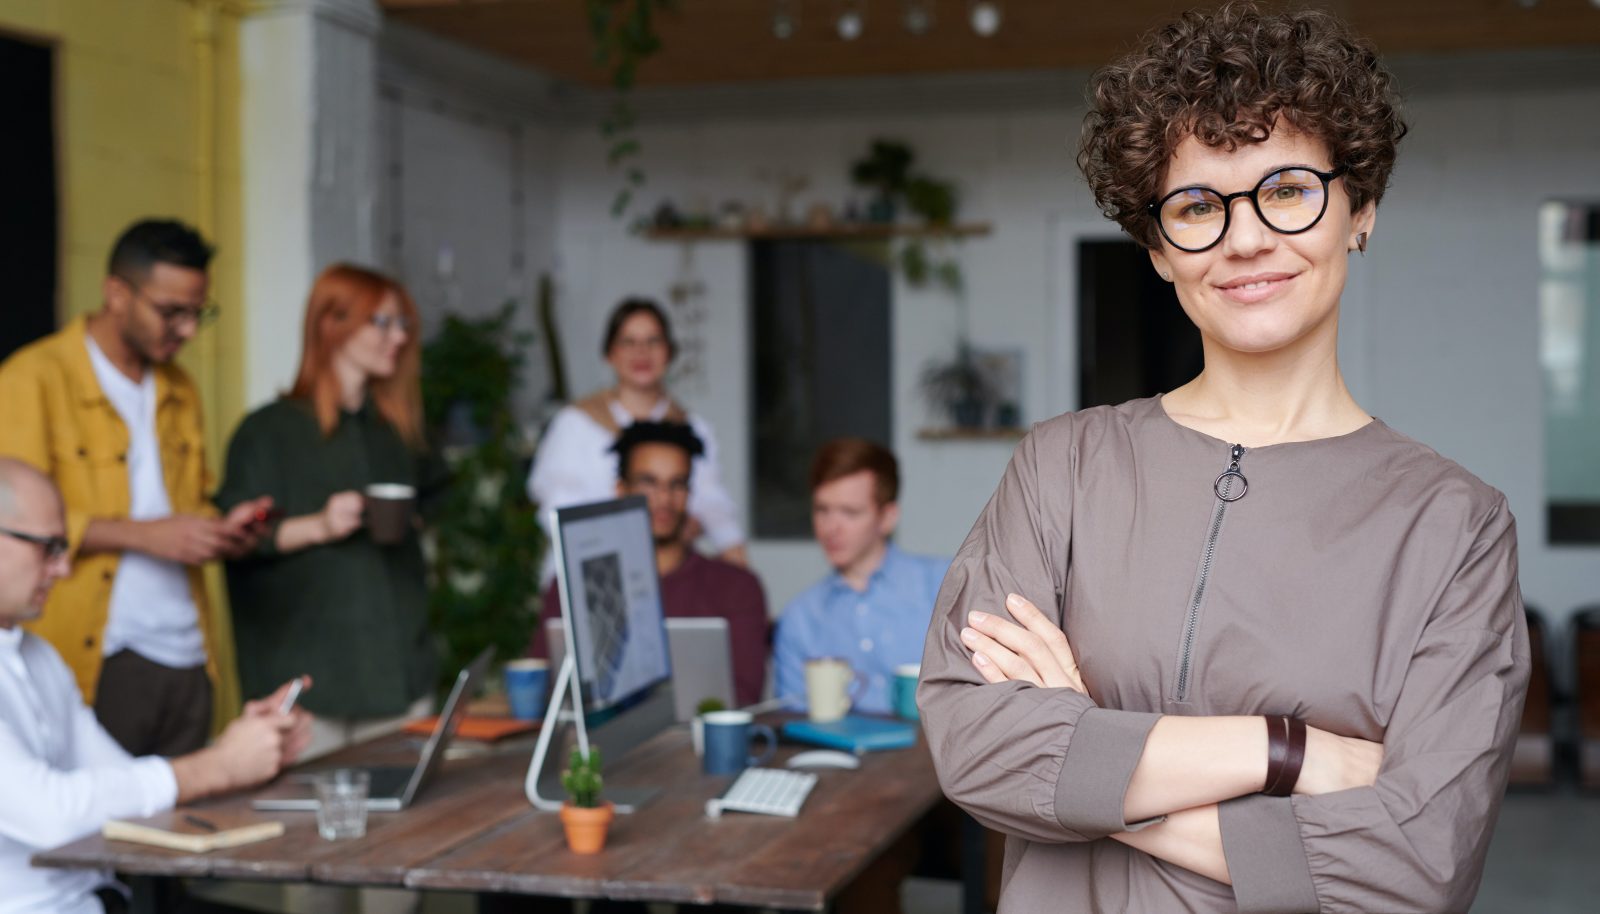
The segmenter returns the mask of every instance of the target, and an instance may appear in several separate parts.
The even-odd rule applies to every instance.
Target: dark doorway
[[[0,360],[19,347],[53,331],[57,325],[58,222],[54,130],[53,49],[0,34],[0,108],[0,122],[6,125],[6,140],[0,144],[0,208],[0,273],[7,279],[6,302],[0,309]]]
[[[1200,334],[1182,311],[1172,286],[1157,276],[1146,251],[1130,240],[1083,241],[1078,244],[1080,408],[1116,404],[1169,391],[1194,378],[1204,365]]]
[[[754,535],[765,538],[795,538],[811,536],[808,476],[811,459],[821,443],[838,436],[860,436],[888,446],[891,442],[891,290],[886,246],[879,242],[864,245],[800,240],[751,242],[752,306],[751,376],[754,388],[752,426]]]

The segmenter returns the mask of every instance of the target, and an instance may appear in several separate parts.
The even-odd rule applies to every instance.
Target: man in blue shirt
[[[919,662],[937,594],[950,560],[906,554],[889,542],[899,520],[897,460],[888,449],[864,439],[840,438],[824,444],[814,459],[810,477],[814,533],[834,571],[790,602],[778,620],[774,649],[775,694],[797,706],[806,706],[805,661],[823,657],[843,659],[861,678],[855,693],[854,711],[890,714],[895,667]]]

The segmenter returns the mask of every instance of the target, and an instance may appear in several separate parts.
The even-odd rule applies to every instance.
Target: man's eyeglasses
[[[64,536],[44,536],[22,532],[0,526],[0,533],[41,547],[47,561],[53,561],[65,555],[69,548],[69,542]]]
[[[1205,187],[1188,187],[1175,190],[1147,208],[1156,219],[1162,234],[1176,249],[1192,253],[1205,251],[1219,243],[1229,229],[1233,200],[1248,197],[1262,224],[1281,234],[1298,234],[1309,230],[1319,222],[1327,209],[1329,182],[1345,173],[1343,166],[1327,173],[1306,167],[1288,167],[1267,174],[1253,189],[1227,194]]]
[[[220,306],[212,300],[197,306],[161,303],[149,296],[139,284],[126,277],[118,275],[117,278],[129,286],[134,292],[136,296],[144,298],[168,327],[174,327],[186,321],[192,321],[197,328],[207,326],[214,322],[220,314]]]

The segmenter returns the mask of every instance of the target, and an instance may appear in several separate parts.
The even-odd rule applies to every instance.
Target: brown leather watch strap
[[[1279,716],[1266,715],[1264,719],[1266,723],[1268,740],[1268,751],[1267,768],[1263,792],[1271,795],[1283,775],[1284,768],[1288,760],[1288,732],[1287,719]]]
[[[1307,736],[1305,722],[1298,718],[1286,718],[1287,738],[1287,747],[1286,760],[1274,789],[1268,791],[1269,795],[1284,797],[1291,795],[1300,775],[1305,755]]]

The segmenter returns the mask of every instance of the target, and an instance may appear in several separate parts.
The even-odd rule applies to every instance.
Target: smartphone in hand
[[[296,677],[291,683],[278,709],[279,715],[287,715],[292,711],[303,689],[304,677]]]

